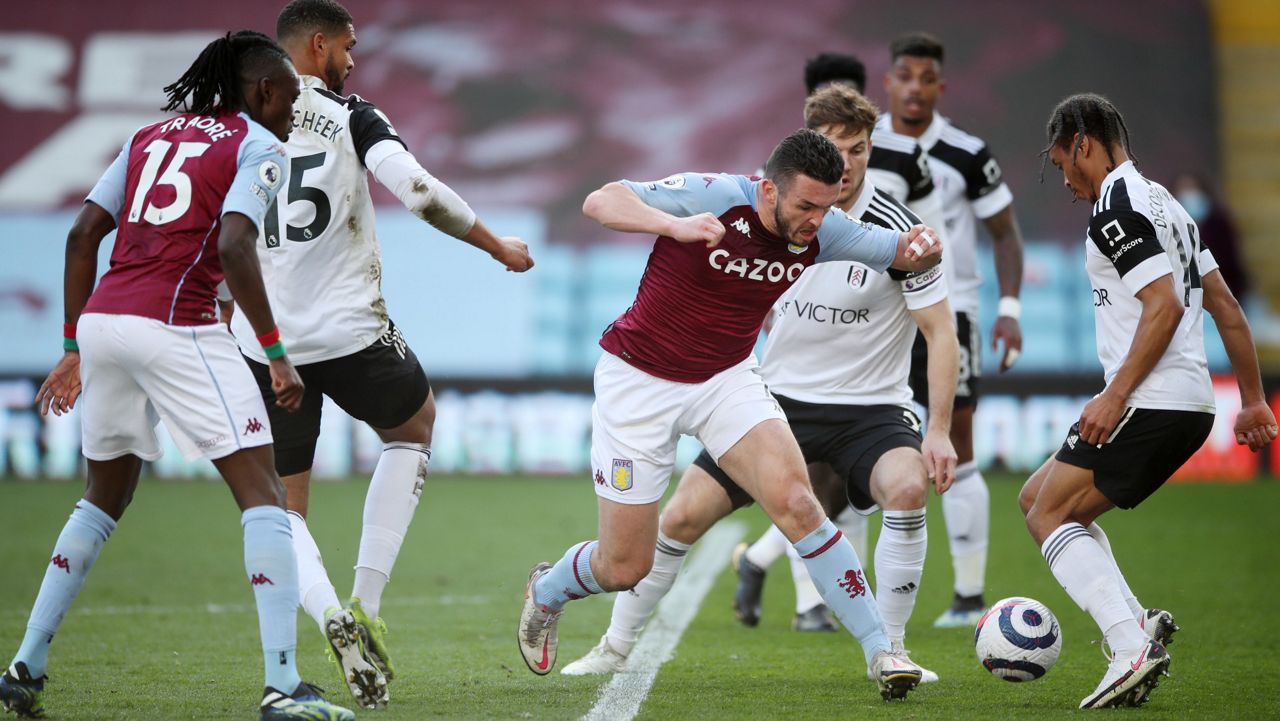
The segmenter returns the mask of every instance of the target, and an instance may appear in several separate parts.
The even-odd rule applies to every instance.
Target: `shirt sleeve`
[[[245,214],[261,231],[266,211],[271,205],[278,191],[286,184],[288,163],[282,147],[278,143],[251,136],[244,141],[240,149],[237,171],[223,204],[222,215],[233,212]]]
[[[863,263],[878,272],[885,272],[896,257],[900,233],[891,230],[870,225],[855,219],[839,209],[831,208],[819,229],[818,240],[820,246],[817,262],[845,260]]]
[[[1209,249],[1205,247],[1200,250],[1198,257],[1198,266],[1201,277],[1215,270],[1219,269],[1219,265]]]
[[[678,217],[689,217],[706,211],[718,216],[735,206],[751,204],[734,177],[721,174],[703,173],[680,173],[658,181],[644,182],[621,180],[622,184],[634,192],[646,205]]]
[[[132,136],[124,144],[121,151],[91,191],[86,198],[86,202],[92,202],[107,211],[112,217],[119,218],[124,205],[127,180],[127,166],[132,140]]]
[[[371,149],[385,141],[398,145],[400,150],[408,150],[384,113],[371,103],[353,94],[347,101],[351,110],[349,125],[355,150],[362,164],[370,170],[378,163],[371,163],[368,155]],[[385,157],[385,150],[378,159]]]
[[[887,272],[891,278],[899,283],[908,309],[914,311],[929,307],[947,298],[948,288],[942,265],[938,264],[928,269],[917,272],[905,272],[890,268]]]
[[[984,144],[967,167],[965,174],[966,196],[975,214],[980,219],[990,218],[1011,204],[1013,199],[1012,193],[1004,182],[1001,168]]]
[[[1091,218],[1088,233],[1090,239],[1096,247],[1114,266],[1128,289],[1135,295],[1143,288],[1158,278],[1172,273],[1173,269],[1151,222],[1145,215],[1133,210],[1118,210],[1112,209],[1096,214]]]

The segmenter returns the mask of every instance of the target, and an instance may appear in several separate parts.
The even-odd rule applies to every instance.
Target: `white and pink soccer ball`
[[[986,612],[978,623],[975,636],[976,653],[984,668],[999,678],[1014,682],[1031,681],[1041,677],[1050,670],[1059,657],[1062,646],[1061,630],[1055,617],[1049,609],[1038,601],[1022,597],[1013,597],[999,600]]]

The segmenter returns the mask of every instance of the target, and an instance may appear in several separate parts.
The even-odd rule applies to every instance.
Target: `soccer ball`
[[[1007,681],[1018,682],[1038,679],[1050,670],[1058,658],[1062,647],[1060,627],[1054,615],[1046,606],[1032,599],[1020,597],[1011,597],[996,602],[982,617],[977,626],[975,638],[976,653],[983,666],[994,675]]]

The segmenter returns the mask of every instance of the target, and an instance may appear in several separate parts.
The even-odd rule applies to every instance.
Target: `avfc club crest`
[[[632,460],[614,458],[612,464],[611,484],[614,489],[620,492],[624,492],[629,490],[633,487],[634,481],[634,465]]]

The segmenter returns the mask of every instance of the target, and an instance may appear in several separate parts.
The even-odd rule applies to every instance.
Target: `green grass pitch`
[[[766,585],[765,619],[756,630],[738,626],[729,610],[735,578],[723,572],[640,710],[639,719],[877,719],[1076,718],[1075,704],[1100,680],[1104,665],[1094,624],[1059,588],[1023,527],[1015,503],[1017,478],[993,476],[988,601],[1015,594],[1036,597],[1055,611],[1064,630],[1064,649],[1055,669],[1032,684],[1008,684],[988,675],[975,661],[971,631],[935,631],[929,625],[950,599],[951,573],[939,504],[931,499],[929,561],[907,641],[914,658],[941,674],[941,683],[916,690],[904,704],[885,704],[865,677],[861,654],[847,634],[797,634],[789,630],[793,597],[786,565],[775,566]],[[228,492],[218,483],[147,483],[140,488],[133,506],[108,544],[53,646],[46,703],[50,719],[255,719],[262,672],[252,594],[244,575],[238,513]],[[366,719],[577,719],[595,704],[602,678],[534,677],[523,665],[513,637],[526,572],[536,560],[555,560],[571,543],[595,536],[595,499],[588,479],[434,478],[429,484],[382,607],[398,671],[387,712],[357,712]],[[1103,522],[1129,580],[1143,603],[1172,609],[1183,628],[1171,649],[1172,674],[1143,709],[1114,712],[1145,719],[1280,718],[1280,655],[1270,634],[1276,619],[1275,518],[1280,506],[1280,483],[1261,482],[1242,486],[1167,486],[1137,511],[1110,513]],[[0,664],[16,649],[54,540],[81,489],[78,484],[0,482],[0,541],[5,566],[0,591]],[[315,484],[311,525],[341,597],[350,589],[365,483]],[[594,646],[607,625],[611,597],[572,603],[560,625],[560,667]],[[299,662],[303,676],[327,688],[335,701],[350,702],[323,654],[323,641],[311,620],[299,615]],[[767,525],[758,509],[740,512],[755,534]]]

